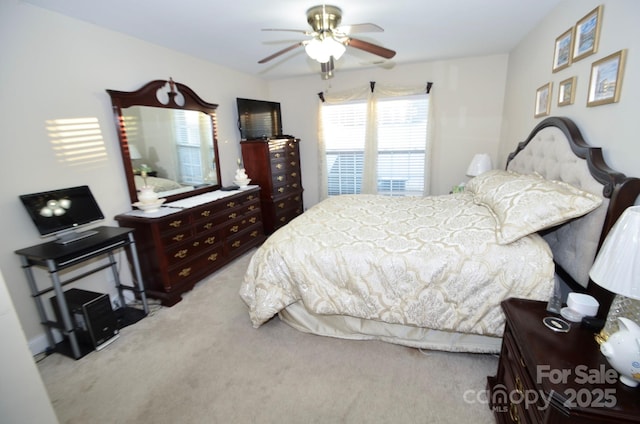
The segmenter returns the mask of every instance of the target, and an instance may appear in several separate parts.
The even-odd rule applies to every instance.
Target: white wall
[[[301,159],[305,208],[318,202],[319,196],[318,185],[317,122],[309,117],[317,117],[319,103],[317,92],[338,91],[356,87],[368,86],[370,80],[381,84],[412,85],[425,85],[429,81],[434,83],[431,93],[434,109],[434,124],[433,164],[431,194],[444,194],[449,192],[452,186],[466,180],[465,171],[474,153],[487,152],[492,156],[493,160],[497,159],[507,66],[507,55],[494,55],[398,66],[391,69],[374,68],[355,71],[341,71],[338,66],[333,79],[324,81],[317,75],[269,82],[270,99],[282,102],[283,127],[285,133],[301,138]]]
[[[154,79],[173,79],[189,86],[205,100],[218,104],[219,148],[223,184],[231,184],[239,154],[239,135],[236,124],[235,97],[264,98],[268,94],[264,80],[243,74],[79,21],[15,0],[3,0],[0,4],[0,117],[0,167],[2,174],[0,197],[2,208],[0,256],[0,265],[27,338],[32,341],[33,351],[43,347],[43,332],[18,257],[14,250],[42,242],[18,199],[17,195],[83,184],[90,186],[106,217],[105,225],[116,225],[113,216],[131,209],[107,89],[131,91]],[[102,133],[102,156],[95,162],[76,165],[61,160],[47,131],[47,119],[97,117]],[[106,270],[82,281],[83,288],[114,293],[109,274]],[[47,273],[39,272],[36,278],[47,283]],[[129,282],[127,267],[122,266],[124,281]]]
[[[526,37],[509,56],[509,66],[500,154],[502,164],[506,162],[506,157],[513,148],[514,141],[522,141],[542,118],[534,119],[534,102],[536,89],[549,81],[553,82],[551,115],[568,117],[574,120],[588,143],[602,148],[605,159],[611,167],[630,176],[640,176],[638,130],[638,112],[640,108],[640,47],[640,3],[636,0],[568,0],[563,2]],[[555,39],[571,27],[584,16],[600,4],[604,5],[599,47],[597,52],[556,73],[551,73]],[[622,49],[628,49],[620,102],[594,107],[586,107],[588,85],[592,63]],[[574,105],[557,107],[558,82],[577,75],[577,90]]]
[[[10,300],[2,273],[0,273],[0,339],[4,345],[0,352],[0,362],[2,366],[0,370],[0,410],[2,414],[2,421],[8,423],[28,423],[51,424],[58,422],[40,375],[27,347],[25,336],[20,326],[14,306]]]

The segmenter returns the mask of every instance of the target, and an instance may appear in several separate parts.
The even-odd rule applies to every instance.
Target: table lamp
[[[479,154],[476,154],[472,159],[471,163],[470,163],[466,173],[467,176],[474,177],[479,175],[492,169],[492,163],[489,154],[483,153]]]
[[[604,343],[610,335],[618,331],[618,317],[625,317],[636,323],[640,323],[640,206],[633,206],[626,209],[609,232],[603,244],[589,273],[592,281],[615,295],[608,314],[605,326],[596,337],[599,344]]]

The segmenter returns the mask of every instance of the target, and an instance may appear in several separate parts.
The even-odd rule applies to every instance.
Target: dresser
[[[172,306],[181,300],[182,293],[192,289],[196,283],[247,251],[263,242],[265,238],[260,205],[260,189],[256,186],[250,186],[245,190],[210,192],[173,202],[156,212],[148,213],[137,210],[114,217],[121,227],[135,228],[136,240],[136,249],[147,295],[161,300],[163,305]]]
[[[265,233],[270,234],[290,221],[303,212],[303,205],[299,148],[300,139],[290,138],[272,138],[241,141],[241,145],[244,167],[252,183],[261,186],[261,207]]]
[[[501,304],[506,317],[506,322],[497,375],[488,379],[488,403],[499,423],[578,423],[582,424],[599,423],[640,423],[640,389],[626,386],[618,381],[617,374],[601,353],[591,331],[584,328],[578,323],[571,323],[568,332],[555,331],[544,325],[543,318],[556,316],[546,311],[546,302],[542,302],[520,299],[508,299]]]

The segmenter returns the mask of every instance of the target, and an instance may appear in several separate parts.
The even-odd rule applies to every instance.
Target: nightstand
[[[501,303],[506,321],[500,358],[496,377],[488,377],[488,401],[498,423],[640,423],[640,388],[631,388],[619,382],[617,373],[609,364],[599,350],[599,345],[594,341],[593,333],[581,327],[580,323],[572,323],[569,332],[556,332],[545,326],[542,319],[554,315],[546,311],[546,302],[542,302],[520,299],[509,299]]]

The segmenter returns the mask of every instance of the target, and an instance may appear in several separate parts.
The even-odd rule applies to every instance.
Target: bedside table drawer
[[[535,384],[535,371],[528,370],[525,362],[520,351],[519,351],[509,328],[507,327],[503,339],[504,348],[502,353],[506,355],[504,384],[506,384],[509,396],[508,414],[513,421],[517,413],[517,417],[521,420],[513,422],[537,423],[541,422],[545,407],[545,401],[541,398],[546,395],[539,390]]]

